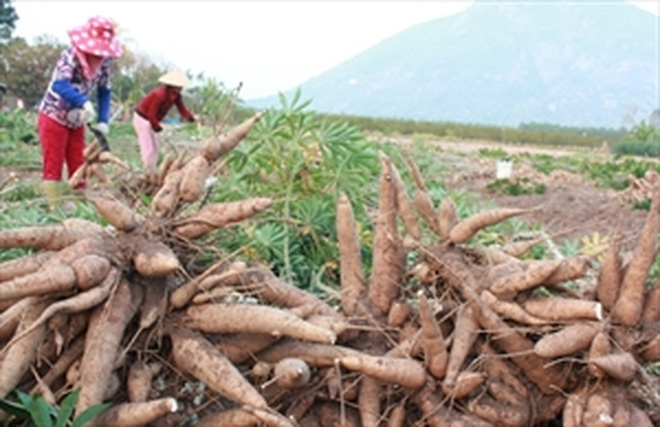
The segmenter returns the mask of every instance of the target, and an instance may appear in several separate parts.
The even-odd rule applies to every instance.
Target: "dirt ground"
[[[541,208],[533,212],[519,217],[532,225],[540,223],[550,236],[557,236],[553,239],[557,245],[564,239],[574,239],[593,235],[596,231],[602,236],[608,236],[619,227],[623,237],[622,246],[623,250],[632,250],[641,234],[647,211],[634,209],[631,203],[622,198],[622,194],[613,190],[598,188],[576,175],[565,172],[554,173],[549,176],[537,172],[528,165],[515,163],[511,179],[529,178],[534,182],[542,183],[547,188],[543,194],[535,194],[512,196],[487,188],[496,178],[496,160],[483,159],[469,154],[483,148],[494,148],[501,149],[512,155],[523,152],[561,156],[572,154],[567,150],[555,150],[530,147],[525,148],[488,143],[462,143],[433,141],[442,150],[438,160],[451,168],[444,179],[447,187],[454,190],[462,189],[482,195],[484,201],[502,207]]]

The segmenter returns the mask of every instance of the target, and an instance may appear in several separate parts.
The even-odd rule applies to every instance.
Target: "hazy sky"
[[[104,15],[115,20],[121,28],[120,38],[132,48],[162,63],[215,77],[231,89],[242,82],[241,96],[246,99],[274,94],[291,89],[349,59],[381,41],[413,25],[456,13],[470,7],[472,0],[450,1],[277,1],[181,1],[168,0],[60,1],[15,0],[13,4],[19,17],[14,35],[24,37],[31,41],[35,36],[46,34],[54,36],[68,43],[67,29],[84,23],[89,16]],[[630,2],[658,15],[660,7],[658,0],[641,0]],[[609,1],[566,0],[565,3],[589,3],[596,7]]]

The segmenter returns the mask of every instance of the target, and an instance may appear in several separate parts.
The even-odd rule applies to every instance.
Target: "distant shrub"
[[[644,200],[635,202],[633,205],[633,209],[638,210],[644,210],[649,211],[651,206],[651,199],[646,199]]]
[[[649,157],[660,158],[660,138],[655,140],[640,141],[636,140],[623,140],[616,143],[612,146],[613,153],[621,155],[632,155]]]
[[[491,149],[483,148],[478,150],[478,153],[481,157],[498,159],[499,158],[503,158],[508,156],[508,154],[505,150],[501,149]]]
[[[566,128],[550,125],[542,127],[526,125],[519,128],[463,123],[420,121],[406,119],[382,118],[343,115],[321,114],[320,116],[333,121],[339,121],[348,123],[366,132],[380,132],[387,135],[397,134],[402,135],[427,134],[446,139],[485,140],[521,144],[529,144],[549,146],[570,146],[592,148],[600,147],[605,139],[619,137],[621,131],[598,129]]]
[[[488,190],[499,192],[506,195],[514,196],[530,194],[544,194],[546,190],[546,185],[532,182],[529,178],[524,178],[519,180],[498,179],[487,185]]]

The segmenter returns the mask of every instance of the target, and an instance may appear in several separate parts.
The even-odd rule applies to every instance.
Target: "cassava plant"
[[[361,223],[367,223],[366,209],[374,204],[373,177],[378,166],[374,159],[374,145],[366,141],[356,128],[348,125],[322,120],[309,109],[310,101],[303,101],[299,90],[290,101],[280,95],[281,108],[269,112],[251,131],[249,140],[228,154],[227,169],[232,168],[225,178],[226,184],[217,186],[210,200],[231,200],[249,195],[268,196],[274,200],[273,207],[261,217],[259,222],[248,229],[236,228],[222,232],[220,238],[235,250],[244,247],[256,259],[267,260],[276,272],[301,287],[309,287],[317,274],[336,285],[337,267],[334,261],[337,255],[336,236],[333,229],[335,197],[339,188],[356,201],[356,215]]]

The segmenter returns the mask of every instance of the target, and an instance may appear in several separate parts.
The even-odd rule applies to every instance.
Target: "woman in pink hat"
[[[115,26],[109,19],[98,16],[90,18],[83,26],[74,28],[68,31],[71,43],[70,47],[63,51],[56,65],[49,85],[39,108],[38,131],[42,149],[43,163],[43,187],[50,206],[56,206],[61,194],[62,169],[66,162],[69,177],[84,163],[83,151],[85,147],[85,130],[84,125],[92,122],[97,113],[89,97],[96,87],[98,110],[98,122],[95,126],[102,134],[107,134],[110,109],[111,90],[110,85],[110,59],[120,57],[123,49],[115,36]],[[83,180],[76,188],[81,190],[87,184]]]

